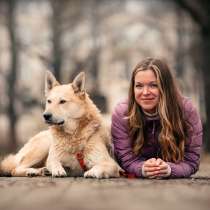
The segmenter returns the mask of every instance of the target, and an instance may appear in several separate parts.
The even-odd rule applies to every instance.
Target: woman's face
[[[160,93],[157,82],[157,79],[153,71],[151,70],[147,70],[143,71],[139,71],[135,76],[134,81],[134,91],[135,99],[138,104],[142,109],[142,110],[147,112],[152,113],[156,112],[156,108],[158,104],[159,100]]]

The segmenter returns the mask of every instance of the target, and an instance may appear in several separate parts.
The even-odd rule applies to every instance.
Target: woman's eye
[[[48,99],[47,102],[48,104],[52,103],[52,101]]]
[[[62,104],[66,103],[66,100],[60,100],[60,102],[58,103]]]
[[[138,88],[142,88],[143,86],[139,84],[136,84],[135,87]]]
[[[149,85],[153,88],[155,88],[159,86],[156,84],[153,84]]]

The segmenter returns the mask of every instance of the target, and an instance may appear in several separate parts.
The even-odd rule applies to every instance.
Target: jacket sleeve
[[[111,130],[114,147],[114,152],[117,159],[122,168],[129,173],[135,174],[136,177],[141,177],[142,175],[141,170],[144,160],[140,158],[133,153],[131,143],[131,139],[129,138],[127,121],[125,118],[125,113],[127,105],[125,104],[118,104],[112,115],[112,121]]]
[[[171,177],[175,178],[188,177],[195,173],[196,173],[199,168],[200,161],[200,157],[202,142],[203,131],[202,130],[202,125],[199,114],[198,113],[189,100],[185,105],[185,107],[186,107],[184,111],[185,119],[189,125],[187,131],[188,135],[188,139],[186,139],[185,148],[184,160],[181,162],[176,164],[174,163],[169,162],[168,164],[170,165],[171,169]]]

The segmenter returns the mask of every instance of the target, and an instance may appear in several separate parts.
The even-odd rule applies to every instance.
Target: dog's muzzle
[[[50,125],[63,125],[64,124],[64,120],[63,119],[57,120],[59,119],[54,119],[52,114],[50,113],[44,113],[43,116],[45,120],[46,123]]]

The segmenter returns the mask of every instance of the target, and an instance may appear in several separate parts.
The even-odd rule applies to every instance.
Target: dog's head
[[[86,95],[84,87],[85,85],[85,76],[84,72],[82,72],[76,76],[72,83],[63,85],[59,84],[59,83],[51,72],[48,71],[46,72],[45,87],[46,105],[45,110],[43,114],[44,119],[47,124],[57,126],[64,126],[70,122],[75,122],[83,116],[85,112],[84,103]]]

